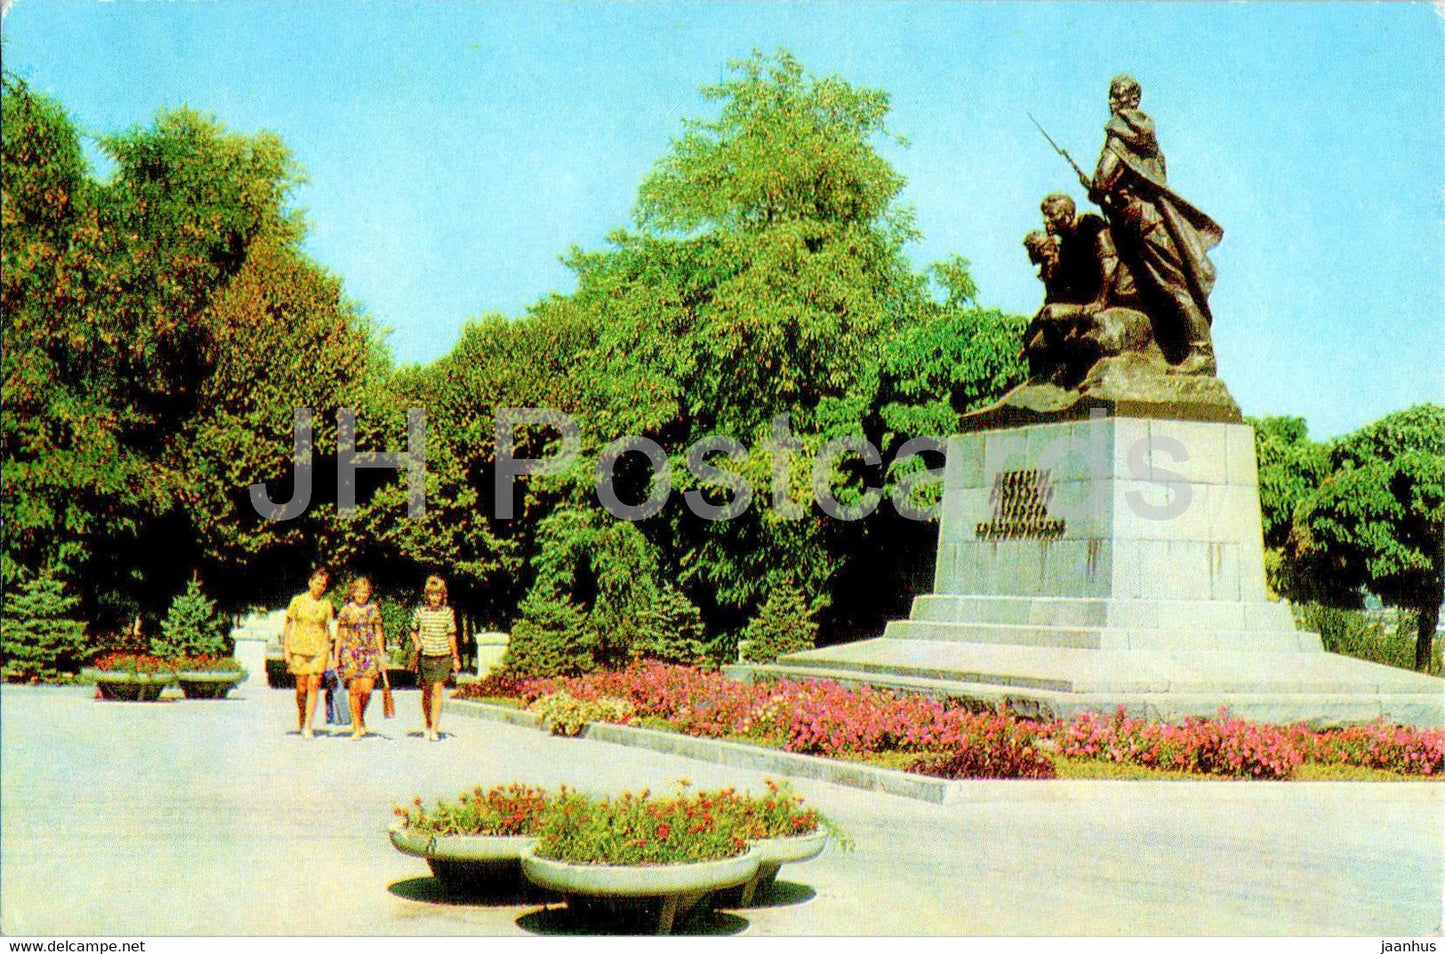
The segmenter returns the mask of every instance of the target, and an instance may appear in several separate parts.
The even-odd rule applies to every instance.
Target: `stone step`
[[[1046,598],[937,594],[916,596],[910,615],[912,620],[994,623],[1000,624],[1159,629],[1188,624],[1192,628],[1293,631],[1294,625],[1288,604],[1268,601],[1194,601],[1109,598]]]
[[[1081,693],[912,676],[817,667],[766,665],[747,668],[751,679],[827,679],[849,687],[866,685],[898,691],[914,692],[936,698],[961,699],[988,706],[1002,706],[1025,717],[1070,719],[1085,712],[1111,714],[1122,707],[1130,717],[1156,721],[1180,722],[1187,718],[1212,718],[1225,708],[1231,715],[1260,723],[1279,724],[1307,723],[1317,729],[1378,721],[1427,728],[1445,728],[1445,694],[1420,692],[1367,694],[1358,692],[1310,693]]]
[[[1223,693],[1415,693],[1441,695],[1440,679],[1323,652],[1227,652],[1138,650],[1120,651],[880,638],[782,656],[777,665],[908,676],[1011,687],[1090,693],[1216,692]]]
[[[1323,648],[1319,634],[1303,631],[1251,631],[1202,629],[1192,626],[1185,628],[1121,628],[1113,627],[1018,625],[975,622],[953,622],[909,619],[890,621],[885,628],[884,638],[1122,651],[1127,650],[1212,651],[1239,652],[1322,652]]]

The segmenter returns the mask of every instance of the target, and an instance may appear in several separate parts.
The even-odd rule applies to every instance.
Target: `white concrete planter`
[[[805,835],[754,840],[749,843],[759,859],[758,871],[747,883],[723,893],[718,900],[722,906],[748,907],[759,891],[766,891],[771,888],[783,864],[803,862],[816,857],[822,852],[830,836],[824,828]]]
[[[389,837],[394,847],[402,853],[425,859],[436,878],[449,887],[490,888],[497,889],[520,886],[521,880],[520,856],[523,850],[532,846],[536,839],[531,836],[437,835],[410,830],[400,822],[389,828]]]
[[[157,701],[164,688],[177,681],[173,672],[155,673],[133,673],[121,671],[109,671],[88,667],[82,670],[82,675],[95,681],[103,699],[117,701]]]
[[[569,906],[584,916],[647,926],[659,934],[669,934],[676,919],[683,917],[716,892],[747,883],[758,870],[758,854],[751,847],[742,855],[717,861],[669,865],[623,866],[568,863],[538,857],[532,845],[521,854],[522,873],[536,885],[564,894]]]
[[[176,676],[182,691],[187,699],[224,699],[229,691],[246,677],[245,671],[218,670],[214,671],[203,671],[192,670],[178,672]]]

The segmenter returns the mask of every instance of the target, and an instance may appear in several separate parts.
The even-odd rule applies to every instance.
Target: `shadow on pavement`
[[[560,903],[560,899],[531,884],[510,884],[491,889],[471,887],[466,885],[449,885],[434,877],[420,877],[392,883],[387,890],[395,896],[408,900],[432,904],[499,907],[544,904],[551,902]]]
[[[603,921],[579,916],[571,907],[560,906],[544,908],[521,916],[514,923],[522,929],[534,934],[559,936],[638,935],[638,931],[622,923]],[[709,911],[677,921],[670,932],[672,936],[725,936],[738,934],[749,926],[747,919],[726,912]]]
[[[806,903],[816,896],[815,890],[809,885],[785,881],[775,881],[772,885],[759,891],[748,905],[728,905],[727,910],[745,910],[780,907]]]

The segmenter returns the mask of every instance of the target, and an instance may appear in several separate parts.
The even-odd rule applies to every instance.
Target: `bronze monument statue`
[[[1062,191],[1047,195],[1040,206],[1045,228],[1025,236],[1024,247],[1045,289],[1043,306],[1026,327],[1021,355],[1028,363],[1030,380],[990,408],[965,416],[966,427],[974,428],[1079,417],[1096,408],[1127,414],[1207,420],[1241,421],[1239,409],[1216,374],[1208,297],[1216,276],[1206,253],[1223,239],[1221,226],[1171,189],[1152,120],[1138,108],[1142,90],[1135,79],[1123,74],[1110,81],[1106,139],[1093,175],[1088,175],[1038,126],[1053,147],[1069,162],[1088,196],[1104,213],[1078,212],[1074,200]]]
[[[1141,85],[1127,74],[1112,79],[1109,89],[1110,118],[1106,126],[1106,140],[1091,181],[1084,184],[1091,199],[1105,211],[1121,256],[1137,280],[1157,337],[1171,362],[1171,372],[1187,374],[1215,374],[1215,366],[1208,299],[1216,275],[1206,253],[1221,241],[1224,231],[1210,217],[1176,194],[1167,184],[1165,159],[1157,140],[1152,120],[1139,109]]]

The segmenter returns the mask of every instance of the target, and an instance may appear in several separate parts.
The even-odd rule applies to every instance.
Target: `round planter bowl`
[[[759,859],[759,865],[756,873],[747,883],[720,894],[718,901],[721,906],[746,907],[751,904],[759,891],[765,892],[771,889],[782,865],[810,860],[818,856],[826,845],[829,835],[824,828],[814,832],[798,836],[759,839],[749,842]]]
[[[389,829],[390,842],[401,853],[425,859],[436,878],[449,887],[474,889],[498,889],[518,887],[522,881],[520,859],[523,850],[532,846],[536,839],[531,836],[436,835],[413,831],[399,823]]]
[[[226,697],[230,690],[245,678],[245,671],[182,671],[177,673],[177,678],[184,696],[189,699],[221,699]]]
[[[175,675],[171,673],[129,673],[87,668],[82,671],[83,675],[94,680],[103,699],[114,701],[157,701],[165,687],[175,682]]]
[[[624,866],[579,864],[539,858],[531,845],[520,856],[524,876],[539,886],[563,894],[570,906],[583,916],[633,923],[645,921],[659,934],[670,933],[673,923],[719,891],[747,883],[757,871],[758,856],[753,848],[735,857],[715,861],[668,865]]]

